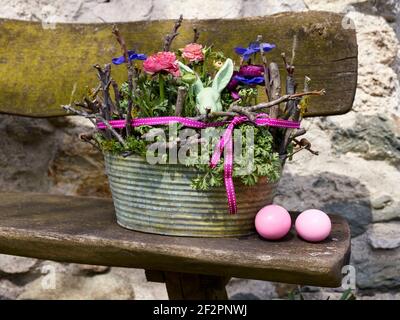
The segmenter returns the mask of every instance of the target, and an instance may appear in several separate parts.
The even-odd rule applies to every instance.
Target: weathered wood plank
[[[165,281],[168,294],[170,300],[226,300],[228,298],[225,286],[229,280],[229,278],[217,276],[213,276],[194,274],[171,272],[165,272]]]
[[[145,270],[145,274],[146,278],[147,281],[161,283],[165,283],[165,276],[163,271],[153,270]]]
[[[107,199],[19,193],[1,193],[0,198],[0,253],[18,255],[58,261],[102,265],[142,268],[149,270],[154,270],[257,279],[303,284],[334,287],[340,284],[342,266],[347,263],[350,247],[350,235],[349,228],[345,220],[337,216],[332,216],[333,227],[331,238],[321,243],[314,244],[301,241],[292,233],[281,241],[273,242],[261,240],[257,235],[241,238],[196,238],[163,236],[131,231],[119,227],[115,221],[112,201]]]
[[[111,24],[57,24],[55,29],[43,29],[41,23],[0,19],[0,112],[38,117],[64,115],[59,105],[68,103],[74,84],[78,87],[76,97],[80,97],[87,85],[94,86],[96,77],[92,69],[94,63],[109,63],[112,57],[120,55],[118,46],[111,34]],[[295,64],[297,68],[296,74],[299,84],[303,84],[304,74],[312,77],[312,88],[317,89],[324,88],[328,91],[325,97],[316,97],[312,99],[307,116],[341,114],[350,110],[353,102],[357,80],[357,48],[355,30],[342,28],[342,15],[324,12],[281,13],[273,16],[235,20],[217,20],[185,21],[173,48],[179,48],[192,40],[192,25],[196,25],[201,34],[199,41],[204,44],[211,44],[230,55],[238,62],[238,58],[233,52],[233,47],[240,45],[245,46],[260,33],[266,41],[276,43],[278,47],[268,54],[269,59],[281,63],[280,53],[284,50],[290,55],[293,35],[297,34],[299,42]],[[162,38],[171,28],[173,21],[145,21],[119,24],[119,28],[125,37],[129,46],[133,46],[141,52],[150,53],[162,50]],[[124,67],[113,67],[114,77],[120,82],[126,78]]]

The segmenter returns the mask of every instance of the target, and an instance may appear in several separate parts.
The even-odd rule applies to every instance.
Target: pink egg
[[[266,239],[272,240],[276,240],[281,238],[285,236],[289,231],[291,227],[291,219],[290,215],[287,210],[280,206],[276,205],[268,205],[261,209],[257,214],[255,220],[255,225],[256,229],[260,236]]]
[[[300,237],[307,241],[314,242],[318,242],[323,240],[327,238],[331,231],[331,221],[328,215],[322,211],[315,209],[310,209],[301,213],[297,218],[295,224],[295,228],[297,232]]]

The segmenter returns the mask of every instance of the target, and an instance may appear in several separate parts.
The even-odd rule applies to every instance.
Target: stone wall
[[[397,185],[400,180],[400,137],[399,42],[400,28],[395,16],[399,13],[398,0],[355,1],[345,0],[310,0],[298,1],[254,0],[226,1],[196,0],[131,1],[125,0],[73,0],[68,2],[57,0],[12,0],[0,5],[0,16],[9,18],[55,22],[131,21],[135,20],[173,18],[182,12],[186,18],[227,18],[269,14],[291,10],[324,10],[347,13],[356,25],[359,48],[359,81],[353,111],[341,116],[305,120],[304,125],[308,130],[307,137],[320,152],[318,157],[305,153],[298,155],[285,169],[276,201],[289,209],[298,210],[315,207],[344,215],[350,222],[352,230],[352,264],[356,267],[358,297],[366,298],[371,295],[378,299],[400,298],[396,291],[400,286],[400,190]],[[0,189],[11,191],[31,191],[79,195],[109,196],[109,192],[101,155],[86,144],[77,141],[77,135],[91,127],[85,120],[74,117],[49,119],[31,119],[0,115],[0,169]],[[0,255],[0,299],[29,298],[114,298],[127,299],[166,298],[165,287],[159,284],[146,283],[143,271],[49,262],[32,259]],[[257,281],[234,279],[228,286],[230,297],[266,299],[284,297],[293,286]],[[326,290],[308,287],[304,288],[307,298],[322,298],[339,296],[341,290]],[[43,290],[49,271],[55,270],[57,275],[56,290]]]

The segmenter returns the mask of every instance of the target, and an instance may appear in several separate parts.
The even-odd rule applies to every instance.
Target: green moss
[[[115,139],[105,139],[104,136],[97,132],[94,137],[94,138],[102,150],[103,152],[118,155],[124,154],[126,152],[131,152],[137,155],[145,157],[147,148],[149,142],[146,141],[136,136],[130,136],[125,139],[127,146],[126,148],[122,146],[120,142]]]
[[[242,136],[246,136],[246,131],[250,129],[254,131],[254,145],[248,145],[245,138],[242,141],[243,145],[242,156],[238,159],[234,159],[234,164],[233,177],[240,181],[247,186],[255,185],[261,177],[265,177],[272,183],[279,180],[281,171],[281,165],[278,153],[273,151],[273,138],[267,127],[255,127],[245,124],[239,126]],[[224,161],[222,158],[216,168],[210,168],[208,164],[189,164],[195,167],[200,171],[199,175],[192,181],[192,187],[197,190],[209,190],[210,188],[223,185]],[[253,148],[254,153],[254,157],[253,161],[246,157],[249,148]],[[207,156],[208,160],[211,156],[213,151],[212,148]]]

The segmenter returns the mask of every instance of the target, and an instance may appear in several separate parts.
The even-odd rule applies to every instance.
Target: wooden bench
[[[225,285],[230,277],[236,277],[321,286],[337,287],[341,282],[341,269],[348,261],[350,253],[350,234],[347,222],[339,216],[332,216],[333,226],[331,237],[322,243],[312,244],[298,239],[293,232],[280,242],[263,241],[256,235],[240,238],[214,239],[161,236],[125,230],[116,224],[111,200],[107,199],[26,193],[1,193],[0,198],[0,253],[67,262],[141,268],[145,269],[148,281],[165,282],[170,299],[226,299]],[[59,105],[69,102],[72,89],[76,83],[78,97],[87,84],[96,83],[91,69],[92,64],[109,62],[111,58],[118,55],[119,49],[110,32],[111,26],[107,24],[58,24],[55,29],[45,28],[39,23],[0,19],[0,113],[34,117],[65,116]],[[313,98],[306,116],[318,116],[342,114],[350,110],[353,102],[357,80],[357,46],[354,30],[342,28],[342,16],[324,12],[303,12],[240,20],[185,21],[174,48],[182,46],[192,38],[191,24],[195,24],[201,32],[200,43],[214,45],[227,53],[235,46],[245,45],[259,34],[279,46],[269,54],[270,59],[279,62],[281,49],[290,51],[293,35],[297,35],[299,44],[296,54],[296,78],[301,79],[306,75],[312,77],[312,87],[327,89],[327,95],[322,98]],[[155,21],[118,24],[129,45],[134,43],[140,51],[146,53],[160,50],[163,35],[171,28],[172,21]],[[113,73],[116,80],[123,81],[124,69],[115,67]]]

